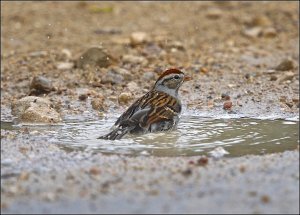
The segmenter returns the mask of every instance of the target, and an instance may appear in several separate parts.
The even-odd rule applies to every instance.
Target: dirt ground
[[[194,78],[188,84],[184,84],[180,92],[185,110],[203,115],[226,114],[237,114],[250,117],[273,116],[278,118],[299,117],[299,2],[72,2],[15,2],[1,1],[1,121],[10,121],[15,118],[11,113],[11,103],[30,94],[32,78],[42,75],[53,88],[47,93],[37,95],[49,99],[64,121],[71,119],[86,120],[84,113],[90,110],[94,119],[121,113],[132,102],[150,89],[161,71],[170,67],[178,67]],[[190,158],[131,158],[112,156],[79,154],[78,165],[86,158],[87,166],[82,166],[91,176],[82,176],[80,167],[69,166],[65,171],[66,160],[75,159],[77,155],[65,154],[55,146],[35,144],[31,152],[33,158],[44,152],[39,161],[46,165],[41,171],[30,167],[32,163],[28,161],[28,166],[21,164],[27,156],[18,159],[13,152],[26,143],[22,138],[17,141],[18,145],[12,147],[9,135],[1,130],[1,167],[8,167],[1,174],[1,212],[75,212],[101,212],[101,206],[104,212],[193,212],[202,211],[229,212],[234,207],[236,212],[257,213],[299,213],[299,165],[299,150],[275,155],[253,156],[212,162],[205,170],[192,174],[193,170],[186,170]],[[101,47],[105,50],[107,62],[97,66],[79,67],[80,56],[92,47]],[[247,187],[246,177],[237,187],[234,183],[251,174],[240,176],[242,170],[236,175],[233,169],[240,162],[264,164],[264,169],[251,163],[254,177],[250,178],[251,189]],[[112,168],[121,169],[129,174],[144,173],[129,177],[137,187],[130,189],[130,181],[124,182],[122,174],[112,172]],[[215,184],[206,179],[200,187],[207,186],[203,191],[192,192],[191,187],[198,186],[198,178],[209,176]],[[10,177],[11,165],[27,171],[20,175]],[[222,109],[227,97],[232,103],[232,108]],[[219,181],[219,174],[212,169],[216,167],[226,176]],[[285,169],[290,169],[282,182],[279,178]],[[152,172],[162,163],[166,163],[151,178]],[[95,191],[93,187],[97,181],[102,184]],[[59,165],[55,166],[54,156],[58,155]],[[216,207],[212,202],[219,202],[219,209],[209,210]],[[282,165],[277,172],[271,165]],[[48,147],[52,148],[53,153],[46,153]],[[100,170],[93,167],[104,163]],[[280,188],[276,194],[274,182]],[[126,92],[125,97],[119,98],[121,92]],[[99,206],[91,200],[103,202]],[[135,203],[145,207],[134,207]],[[169,176],[175,177],[168,183]],[[242,201],[236,205],[236,198]],[[208,207],[201,210],[199,205]],[[268,177],[268,172],[276,176]],[[143,196],[136,201],[135,196]],[[200,198],[205,199],[198,205]],[[143,165],[135,166],[140,161]],[[189,182],[182,182],[187,177]],[[160,193],[163,186],[168,186]],[[78,179],[80,186],[75,185]],[[223,171],[225,165],[228,169]]]

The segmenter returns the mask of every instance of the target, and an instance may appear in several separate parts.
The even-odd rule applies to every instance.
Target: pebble
[[[124,78],[123,75],[119,74],[114,70],[109,70],[106,75],[102,77],[101,83],[106,84],[106,83],[117,84],[122,84],[124,82]]]
[[[262,32],[262,28],[260,27],[254,27],[252,28],[248,28],[243,31],[243,35],[244,35],[251,38],[255,38],[259,36]]]
[[[44,57],[48,55],[48,52],[46,51],[35,51],[37,52],[33,52],[29,53],[29,56],[32,57]]]
[[[69,70],[73,68],[74,67],[74,63],[70,62],[60,62],[56,64],[56,68],[59,70]]]
[[[126,81],[129,81],[133,79],[133,77],[132,73],[128,70],[123,68],[117,67],[113,67],[112,70],[116,73],[122,75]]]
[[[1,166],[9,166],[13,164],[13,161],[11,159],[7,158],[8,159],[4,159],[2,160],[1,158]]]
[[[192,170],[189,168],[187,169],[183,171],[182,170],[182,175],[187,176],[193,175],[192,174]]]
[[[276,75],[271,75],[270,80],[271,81],[276,81],[278,79]]]
[[[89,170],[89,174],[94,175],[99,175],[101,172],[99,168],[97,167],[91,167]]]
[[[112,58],[103,48],[93,47],[89,49],[77,59],[76,63],[76,67],[79,68],[84,69],[87,65],[94,66],[103,67],[105,68],[109,66],[113,63],[113,59]]]
[[[129,92],[124,92],[120,94],[118,98],[119,105],[120,104],[127,104],[132,98],[132,94]]]
[[[93,109],[97,111],[104,111],[105,109],[104,103],[103,99],[99,98],[94,98],[93,100],[92,98],[91,104]]]
[[[292,71],[287,71],[289,72],[286,72],[278,78],[277,83],[282,83],[286,81],[289,81],[293,79],[295,75]]]
[[[51,102],[47,99],[33,96],[27,96],[17,101],[12,103],[12,114],[17,117],[17,118],[23,122],[38,123],[54,123],[61,122],[62,120],[60,115],[55,109],[50,106],[52,106]]]
[[[55,88],[53,86],[51,81],[45,77],[41,76],[37,76],[33,78],[30,85],[30,90],[29,95],[35,95],[48,94],[50,92],[55,90]]]
[[[24,172],[26,171],[22,172],[21,172],[19,176],[19,180],[23,180],[24,181],[28,180],[30,175],[29,172]]]
[[[216,158],[220,158],[227,154],[229,154],[229,152],[224,149],[225,148],[218,146],[220,147],[217,147],[211,151],[207,152],[213,157]]]
[[[146,72],[144,72],[142,76],[143,79],[147,81],[151,81],[155,79],[155,73],[150,71]]]
[[[72,54],[70,50],[68,49],[62,49],[61,53],[62,51],[62,55],[63,53],[65,55],[67,59],[71,59],[72,58]]]
[[[130,36],[130,42],[133,46],[142,44],[148,41],[149,39],[149,37],[147,33],[143,32],[133,32]]]
[[[147,62],[146,58],[145,58],[141,56],[128,55],[124,55],[122,59],[124,63],[138,64],[147,65],[148,62]]]
[[[226,110],[230,110],[232,107],[232,102],[230,101],[225,101],[223,105],[223,109]]]
[[[141,90],[137,83],[133,81],[129,82],[127,85],[127,89],[128,87],[129,91],[134,92],[139,92]]]
[[[206,156],[203,156],[197,160],[197,165],[202,166],[206,166],[207,165],[209,160],[208,159]]]
[[[78,99],[79,97],[79,100],[84,101],[89,97],[85,94],[80,94],[82,95],[79,95]]]
[[[260,15],[262,16],[257,16],[252,19],[250,23],[253,26],[271,26],[272,24],[271,20],[266,16],[264,15]]]
[[[54,193],[48,192],[49,193],[45,193],[43,196],[43,199],[47,201],[52,202],[55,200],[56,196]]]
[[[170,51],[175,50],[176,53],[177,50],[184,51],[185,49],[185,48],[182,42],[178,41],[171,41],[166,44],[168,46],[166,47],[172,50]]]
[[[20,118],[22,122],[37,123],[54,123],[61,122],[62,120],[59,113],[54,110],[52,107],[42,106],[34,105],[25,110],[25,111],[21,116]]]
[[[221,10],[217,8],[211,8],[207,11],[206,16],[207,18],[212,19],[219,19],[222,15],[223,14],[222,10]]]
[[[292,70],[295,68],[294,63],[291,59],[284,59],[280,64],[275,67],[275,70],[279,71],[283,71]]]
[[[36,103],[37,105],[44,106],[50,106],[51,104],[51,103],[48,99],[44,98],[42,98],[34,96],[28,96],[22,98],[17,101],[12,102],[11,107],[11,111],[12,115],[19,117],[21,116],[26,109],[30,107],[32,103]]]
[[[230,96],[228,94],[224,93],[222,93],[221,96],[222,99],[225,100],[230,100]]]
[[[262,35],[267,38],[273,38],[277,36],[277,32],[275,28],[270,28],[272,27],[268,28],[267,28],[263,30]]]

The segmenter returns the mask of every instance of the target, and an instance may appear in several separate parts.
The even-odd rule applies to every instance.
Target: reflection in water
[[[295,149],[299,143],[299,121],[270,120],[262,120],[241,118],[239,119],[216,119],[187,116],[182,118],[176,131],[172,131],[165,133],[154,133],[137,136],[133,135],[128,135],[124,139],[112,141],[96,139],[99,136],[107,132],[114,122],[114,120],[73,123],[68,123],[58,126],[30,126],[29,130],[34,131],[36,135],[32,136],[32,141],[40,140],[42,138],[59,145],[63,149],[68,151],[79,150],[98,151],[109,154],[143,155],[166,156],[189,156],[205,154],[217,147],[222,146],[225,150],[229,152],[228,157],[239,156],[250,154],[260,154],[278,152]]]

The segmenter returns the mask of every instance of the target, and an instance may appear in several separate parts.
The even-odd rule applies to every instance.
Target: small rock
[[[79,100],[84,101],[89,97],[85,94],[80,94],[82,95],[79,95],[78,99],[79,97]]]
[[[120,104],[127,104],[132,98],[132,94],[129,92],[124,92],[120,94],[118,98],[119,105]]]
[[[60,62],[56,64],[56,68],[59,70],[69,70],[73,68],[74,64],[75,63],[69,62]]]
[[[91,167],[89,171],[89,174],[94,175],[99,175],[101,171],[100,170],[98,167]]]
[[[54,123],[61,122],[62,120],[59,114],[52,108],[44,106],[43,106],[34,105],[25,110],[25,111],[21,116],[20,118],[22,122],[37,123]]]
[[[262,195],[261,198],[261,202],[265,203],[269,203],[270,201],[270,197],[267,195]]]
[[[262,15],[261,16],[257,16],[252,19],[250,23],[253,26],[271,26],[272,24],[271,20],[266,16]]]
[[[31,95],[35,95],[48,94],[50,92],[55,90],[55,89],[52,84],[50,80],[42,76],[37,76],[33,78],[30,85],[30,89],[29,96]]]
[[[139,92],[141,90],[137,83],[133,81],[129,82],[127,85],[127,89],[128,87],[129,91],[134,92]]]
[[[294,107],[293,106],[293,103],[291,102],[286,102],[285,104],[290,108]]]
[[[276,81],[278,79],[276,75],[271,75],[270,80],[271,81]]]
[[[143,32],[133,32],[130,36],[130,41],[133,46],[142,44],[148,41],[149,39],[149,37],[147,33]]]
[[[105,109],[104,104],[104,100],[101,98],[94,98],[91,102],[92,108],[97,111],[104,111]]]
[[[283,103],[285,103],[287,99],[287,97],[285,96],[280,96],[279,101]]]
[[[243,165],[242,164],[239,168],[239,170],[242,174],[243,173],[246,171],[246,167]]]
[[[255,38],[259,36],[262,32],[262,28],[260,27],[252,27],[254,28],[249,28],[244,30],[243,32],[243,36],[244,35],[251,38]]]
[[[192,175],[192,170],[189,168],[183,171],[182,170],[182,174],[185,176],[189,176]]]
[[[47,56],[48,52],[46,51],[35,51],[37,52],[33,52],[29,53],[29,56],[32,57],[43,57]]]
[[[76,67],[84,69],[87,65],[94,66],[105,67],[105,68],[109,66],[113,63],[114,59],[105,51],[101,48],[95,47],[93,47],[89,49],[77,59],[76,63]]]
[[[1,166],[10,166],[14,163],[11,159],[7,158],[8,159],[4,159],[2,160],[1,158]]]
[[[279,71],[283,71],[292,70],[295,68],[294,63],[292,60],[288,59],[284,59],[279,65],[275,67],[275,70]]]
[[[277,32],[276,29],[272,28],[267,28],[263,30],[262,35],[267,38],[273,38],[277,36]]]
[[[203,156],[197,160],[197,165],[202,166],[206,166],[208,163],[208,158],[205,156]]]
[[[62,120],[59,113],[58,113],[51,107],[52,105],[50,101],[44,98],[37,97],[31,96],[27,96],[17,101],[12,103],[12,114],[17,117],[17,118],[23,122],[38,123],[54,123],[62,121]]]
[[[221,17],[223,12],[221,12],[223,11],[217,8],[211,8],[207,11],[206,16],[207,18],[212,19],[217,19]]]
[[[54,193],[48,192],[49,193],[45,193],[43,196],[43,199],[47,201],[52,202],[55,200],[56,196]]]
[[[185,48],[182,42],[178,41],[171,41],[166,44],[168,49],[175,50],[175,51],[179,50],[184,51],[185,49]]]
[[[205,74],[208,73],[208,69],[205,67],[201,67],[200,70],[200,72]]]
[[[221,96],[222,99],[226,101],[226,100],[230,100],[230,96],[228,94],[224,93],[222,93]]]
[[[142,76],[143,79],[147,81],[151,81],[155,79],[155,73],[150,71],[146,72],[144,72]]]
[[[223,109],[226,110],[230,110],[232,107],[232,102],[230,101],[225,101],[223,105]]]
[[[299,98],[292,98],[292,100],[295,104],[299,104]]]
[[[124,55],[122,59],[124,63],[138,64],[147,65],[148,62],[147,62],[146,58],[145,58],[141,56],[125,55]]]
[[[11,106],[12,110],[11,112],[13,116],[20,117],[24,112],[24,111],[30,107],[32,103],[35,103],[40,106],[50,106],[51,104],[51,103],[48,99],[32,96],[26,96],[28,97],[23,97],[23,98],[17,101],[14,102],[13,101]]]
[[[106,83],[117,84],[122,84],[124,82],[124,78],[123,75],[119,74],[114,70],[109,70],[106,75],[105,77],[104,75],[101,81],[101,83],[106,84]]]
[[[218,147],[213,150],[209,152],[208,152],[212,157],[216,158],[220,158],[227,154],[229,154],[228,150],[227,152],[223,147]]]
[[[112,69],[115,73],[119,74],[124,77],[125,81],[129,81],[133,79],[133,74],[132,76],[131,72],[126,69],[117,67],[113,67]]]
[[[61,51],[63,55],[66,55],[64,56],[68,59],[71,59],[72,58],[72,54],[70,50],[68,49],[62,49],[62,51]]]
[[[30,175],[29,172],[21,172],[19,176],[19,180],[25,181],[28,180]]]
[[[126,45],[126,46],[130,44],[130,38],[113,38],[111,39],[113,43],[120,45]]]
[[[277,83],[283,83],[283,82],[292,80],[295,75],[293,72],[289,71],[285,73],[278,78]]]

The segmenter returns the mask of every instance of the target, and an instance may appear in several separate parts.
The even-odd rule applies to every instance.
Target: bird
[[[191,77],[185,74],[179,68],[171,68],[166,70],[159,76],[152,89],[140,98],[135,101],[117,120],[109,133],[99,137],[96,139],[102,139],[113,140],[120,139],[125,135],[129,133],[132,134],[143,134],[155,132],[169,131],[176,129],[179,121],[179,117],[182,109],[182,105],[178,93],[180,86],[186,81],[191,80]]]

